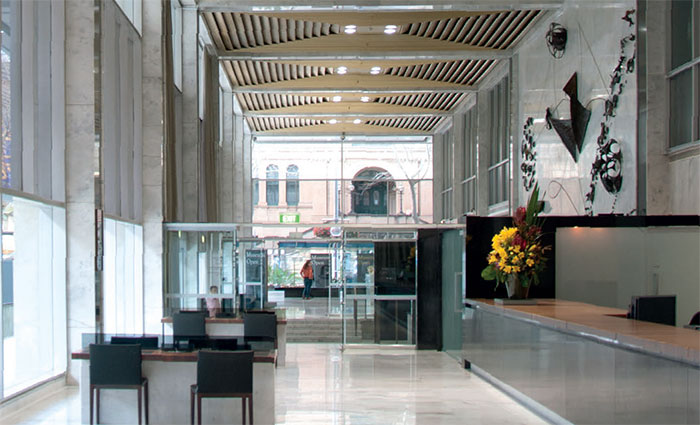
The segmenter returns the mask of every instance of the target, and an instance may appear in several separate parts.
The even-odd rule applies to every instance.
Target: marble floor
[[[440,352],[388,347],[374,348],[347,348],[342,352],[337,344],[288,344],[287,365],[276,370],[276,424],[331,424],[335,425],[368,424],[539,424],[546,422],[481,379],[462,369],[456,361]],[[76,424],[80,422],[79,396],[76,388],[66,388],[19,412],[5,412],[0,408],[0,423],[5,425],[24,424]]]

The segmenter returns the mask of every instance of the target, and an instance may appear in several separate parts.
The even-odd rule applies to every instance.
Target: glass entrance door
[[[415,345],[416,302],[416,249],[415,241],[388,241],[356,242],[346,240],[344,244],[343,281],[342,301],[343,344],[390,344]]]

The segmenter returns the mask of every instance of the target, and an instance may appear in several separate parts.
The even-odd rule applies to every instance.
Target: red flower
[[[525,208],[521,206],[516,209],[513,219],[514,223],[516,227],[520,228],[525,225],[526,214],[526,210]]]
[[[513,245],[518,246],[522,249],[520,250],[525,250],[527,245],[527,241],[523,238],[522,238],[520,234],[516,234],[513,239]]]

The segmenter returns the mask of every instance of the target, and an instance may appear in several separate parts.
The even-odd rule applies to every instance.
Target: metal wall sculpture
[[[546,116],[547,126],[549,129],[554,128],[576,163],[577,162],[583,145],[586,130],[591,114],[590,110],[586,109],[578,100],[578,94],[577,73],[574,73],[564,87],[563,90],[570,100],[570,119],[558,119],[554,118],[550,108],[546,108]]]
[[[535,179],[536,171],[536,145],[532,128],[534,121],[533,117],[528,117],[523,128],[523,139],[521,143],[521,166],[523,185],[526,191],[530,191],[533,187],[536,181]]]
[[[623,155],[622,146],[615,138],[610,137],[610,129],[621,96],[627,82],[627,76],[634,72],[636,57],[635,35],[634,31],[620,40],[620,55],[618,64],[614,70],[609,87],[609,95],[605,102],[605,109],[597,142],[596,158],[591,169],[591,180],[588,192],[585,196],[585,209],[590,216],[593,212],[593,203],[595,199],[597,181],[600,180],[605,190],[609,193],[615,195],[621,190],[623,181],[622,168]],[[634,26],[633,16],[635,11],[629,9],[621,20],[628,22],[630,28]]]

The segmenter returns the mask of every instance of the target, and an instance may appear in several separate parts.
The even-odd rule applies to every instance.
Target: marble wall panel
[[[674,214],[686,214],[693,215],[700,214],[700,187],[697,182],[700,182],[700,155],[697,155],[670,162],[670,187],[673,188],[673,193],[671,205]]]
[[[551,207],[551,213],[558,215],[581,215],[586,213],[585,195],[589,192],[592,166],[596,158],[597,142],[605,104],[604,99],[610,96],[611,77],[620,57],[620,39],[637,31],[621,19],[627,10],[635,7],[635,1],[626,1],[604,8],[581,5],[564,6],[560,13],[542,21],[536,30],[519,51],[517,71],[520,115],[517,120],[514,152],[519,153],[522,140],[522,130],[528,117],[533,117],[537,157],[536,174],[540,187]],[[632,72],[623,78],[625,86],[610,128],[610,136],[621,142],[623,157],[623,184],[616,197],[606,192],[601,183],[597,183],[592,213],[628,213],[636,209],[636,130],[637,115],[636,74]],[[575,162],[554,130],[547,129],[544,121],[546,107],[556,108],[555,117],[569,118],[569,100],[562,90],[574,71],[578,76],[579,101],[592,111],[579,160]],[[545,35],[551,22],[556,22],[568,29],[568,40],[564,56],[558,60],[551,56],[545,42]],[[528,195],[520,181],[520,171],[517,178],[520,198],[527,199]]]

